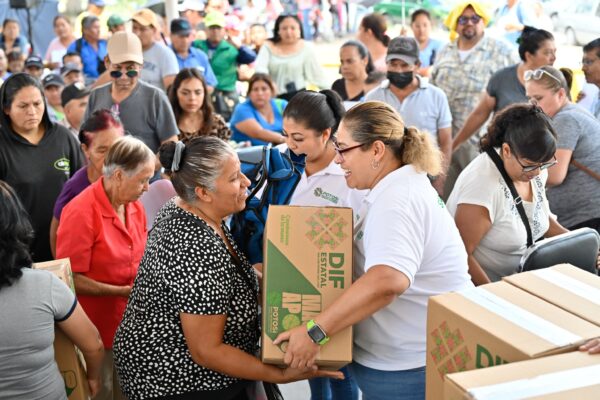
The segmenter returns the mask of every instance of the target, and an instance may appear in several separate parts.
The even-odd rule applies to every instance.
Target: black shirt
[[[344,102],[345,101],[361,101],[365,94],[364,91],[362,91],[352,99],[349,99],[346,91],[344,78],[341,78],[337,80],[332,84],[332,90],[338,93]]]
[[[62,189],[64,183],[78,170],[84,165],[84,158],[77,140],[68,129],[60,125],[46,123],[50,127],[46,130],[42,139],[37,145],[32,144],[24,138],[5,127],[6,121],[0,129],[0,179],[5,181],[14,188],[30,217],[35,233],[35,238],[31,248],[34,262],[53,260],[50,249],[49,238],[49,232],[53,209],[56,200]]]

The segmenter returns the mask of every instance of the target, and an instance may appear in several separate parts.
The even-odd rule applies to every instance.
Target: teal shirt
[[[212,68],[217,78],[218,83],[216,89],[223,91],[234,91],[237,78],[237,65],[240,63],[249,63],[255,60],[256,54],[249,49],[242,47],[238,49],[229,42],[222,40],[214,49],[209,47],[207,40],[197,40],[193,42],[193,47],[199,48],[207,54]],[[244,58],[243,60],[239,58]]]

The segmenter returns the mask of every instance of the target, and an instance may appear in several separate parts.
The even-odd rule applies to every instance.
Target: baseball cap
[[[31,55],[26,59],[25,63],[25,67],[37,67],[43,69],[44,67],[43,62],[41,57],[37,55]]]
[[[205,16],[204,21],[205,26],[211,28],[209,27],[214,26],[225,27],[226,23],[224,14],[220,12],[214,11],[212,11]]]
[[[63,77],[64,77],[70,73],[71,72],[81,72],[81,69],[77,64],[73,63],[68,63],[61,67],[60,72]]]
[[[180,12],[184,12],[188,10],[199,11],[203,11],[205,7],[204,6],[204,2],[201,0],[185,0],[180,4],[178,6],[178,11]]]
[[[53,73],[46,75],[42,80],[42,84],[44,88],[47,88],[51,86],[64,86],[65,83],[60,75]]]
[[[386,61],[387,62],[391,60],[398,59],[412,65],[416,64],[419,59],[419,48],[417,43],[415,39],[410,37],[396,37],[390,41],[387,52]]]
[[[114,14],[110,16],[107,21],[107,26],[110,28],[116,27],[117,26],[126,24],[125,23],[125,21],[120,15]]]
[[[188,36],[191,32],[192,31],[191,26],[188,20],[183,18],[176,18],[171,21],[170,30],[172,34],[174,34],[184,36]]]
[[[84,86],[84,84],[80,82],[76,82],[69,85],[64,88],[61,94],[61,103],[63,107],[67,105],[71,100],[79,99],[84,97],[90,94],[90,89]]]
[[[160,29],[160,25],[157,18],[155,13],[151,9],[145,8],[134,13],[131,19],[136,22],[143,26],[151,26],[157,29]]]
[[[108,41],[107,46],[107,52],[111,63],[116,64],[127,62],[135,62],[143,66],[143,53],[140,39],[134,34],[130,32],[122,31],[114,33]]]

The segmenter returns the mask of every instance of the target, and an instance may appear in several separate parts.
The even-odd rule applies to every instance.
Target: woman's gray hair
[[[195,191],[198,186],[211,191],[216,190],[215,182],[222,173],[223,165],[228,158],[237,155],[230,145],[221,139],[211,136],[201,136],[188,141],[184,147],[178,150],[180,154],[180,160],[176,171],[171,170],[177,147],[175,143],[170,142],[162,145],[159,151],[159,156],[161,163],[170,174],[174,188],[180,198],[189,203],[194,203],[197,197]]]
[[[116,170],[120,169],[128,176],[133,176],[148,162],[154,160],[155,155],[145,143],[138,139],[132,136],[126,136],[117,140],[111,147],[106,155],[103,167],[103,174],[106,178],[113,176]]]

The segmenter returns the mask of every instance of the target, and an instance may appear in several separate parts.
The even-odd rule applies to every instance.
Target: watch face
[[[314,342],[318,344],[323,340],[327,337],[326,336],[324,332],[317,326],[313,326],[308,332],[309,335]]]

